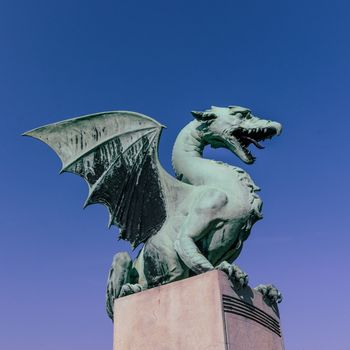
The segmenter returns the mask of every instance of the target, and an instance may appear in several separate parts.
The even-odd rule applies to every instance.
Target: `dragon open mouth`
[[[246,159],[242,159],[249,163],[254,162],[255,158],[248,149],[248,145],[252,144],[259,149],[265,148],[259,142],[266,139],[270,139],[277,134],[278,131],[273,127],[267,127],[265,128],[250,128],[252,129],[239,128],[233,131],[232,135],[238,142],[238,144],[243,152]]]

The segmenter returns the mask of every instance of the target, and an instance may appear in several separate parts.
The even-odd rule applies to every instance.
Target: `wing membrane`
[[[159,164],[157,152],[158,143],[162,128],[161,124],[150,118],[134,112],[115,111],[95,114],[48,125],[28,132],[24,134],[40,139],[54,149],[62,161],[62,172],[71,172],[79,175],[85,179],[89,186],[89,194],[84,206],[98,202],[107,206],[110,216],[109,225],[115,225],[121,228],[121,238],[129,241],[135,247],[160,229],[166,218],[166,204],[160,174],[162,170]]]

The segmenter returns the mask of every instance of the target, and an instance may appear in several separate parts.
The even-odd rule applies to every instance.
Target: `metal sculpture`
[[[108,314],[113,320],[113,303],[116,298],[215,269],[225,271],[238,289],[248,284],[248,276],[234,262],[239,255],[254,223],[262,217],[261,210],[262,202],[257,193],[259,189],[244,170],[224,163],[201,158],[205,146],[210,145],[215,148],[227,148],[245,163],[252,164],[255,158],[247,148],[251,144],[263,149],[260,141],[281,134],[281,124],[272,121],[261,119],[253,115],[249,109],[237,106],[213,107],[203,112],[192,111],[194,118],[179,134],[174,145],[172,162],[177,179],[167,173],[159,163],[157,148],[163,126],[153,119],[139,113],[124,111],[105,112],[76,118],[45,126],[25,133],[46,143],[58,154],[63,164],[61,172],[72,172],[84,178],[89,186],[89,194],[84,206],[95,203],[105,204],[109,211],[109,224],[120,227],[120,238],[129,241],[134,248],[143,243],[142,249],[134,262],[126,252],[115,254],[108,280],[106,304]],[[271,302],[279,302],[282,296],[273,285],[261,285],[256,288]]]

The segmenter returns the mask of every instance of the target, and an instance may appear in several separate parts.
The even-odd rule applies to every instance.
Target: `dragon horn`
[[[191,111],[191,113],[196,119],[201,120],[202,120],[203,116],[204,113],[199,111]]]
[[[217,118],[217,116],[213,113],[207,112],[191,111],[192,114],[197,120],[201,121],[205,121]]]

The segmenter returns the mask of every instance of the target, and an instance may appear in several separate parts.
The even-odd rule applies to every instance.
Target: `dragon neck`
[[[172,156],[172,164],[178,179],[186,183],[194,185],[200,185],[213,183],[217,183],[218,167],[225,166],[204,158],[202,158],[203,150],[207,144],[203,138],[202,133],[199,129],[201,123],[196,120],[194,120],[184,127],[179,134],[174,144]]]

